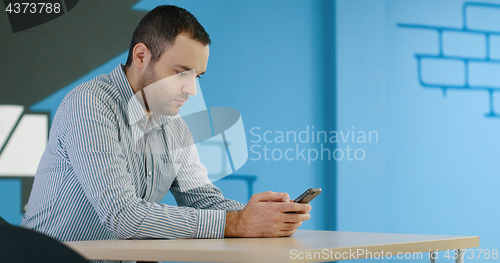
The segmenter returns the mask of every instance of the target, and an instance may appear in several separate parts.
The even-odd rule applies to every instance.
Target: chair
[[[7,225],[11,225],[1,217],[0,218],[0,226]]]
[[[52,238],[38,232],[20,227],[10,225],[2,219],[5,223],[0,223],[0,262],[19,263],[29,263],[33,262],[42,263],[65,263],[69,262],[76,263],[90,263],[86,259],[62,243]]]

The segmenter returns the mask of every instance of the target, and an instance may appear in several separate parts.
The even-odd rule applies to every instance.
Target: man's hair
[[[135,44],[142,43],[148,48],[151,53],[151,60],[150,64],[154,64],[159,59],[161,55],[175,40],[179,34],[185,34],[191,38],[205,45],[210,45],[211,41],[209,35],[195,17],[188,11],[180,7],[169,5],[161,5],[152,10],[143,17],[136,28],[133,34],[126,65],[127,67],[131,65],[133,58],[133,51]]]

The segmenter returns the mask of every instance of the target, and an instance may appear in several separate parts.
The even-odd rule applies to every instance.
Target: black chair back
[[[7,224],[0,224],[0,262],[19,263],[29,263],[33,262],[42,263],[66,263],[70,262],[75,263],[90,263],[86,259],[62,243],[52,238],[37,232],[27,229]]]
[[[0,226],[5,225],[11,225],[1,217],[0,218]]]

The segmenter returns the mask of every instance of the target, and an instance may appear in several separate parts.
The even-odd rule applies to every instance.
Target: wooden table
[[[369,233],[327,231],[300,230],[293,237],[279,238],[242,238],[208,239],[147,240],[111,240],[66,242],[66,244],[89,260],[172,261],[203,262],[319,262],[366,258],[401,258],[408,257],[433,260],[429,255],[434,251],[453,250],[458,248],[459,256],[456,262],[463,263],[463,249],[477,247],[479,246],[479,237],[449,236],[405,234]],[[455,254],[450,251],[450,255]]]

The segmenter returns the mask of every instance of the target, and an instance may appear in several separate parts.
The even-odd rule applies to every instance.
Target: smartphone
[[[294,200],[294,202],[299,203],[308,203],[311,201],[322,192],[321,188],[311,188],[307,190]]]

